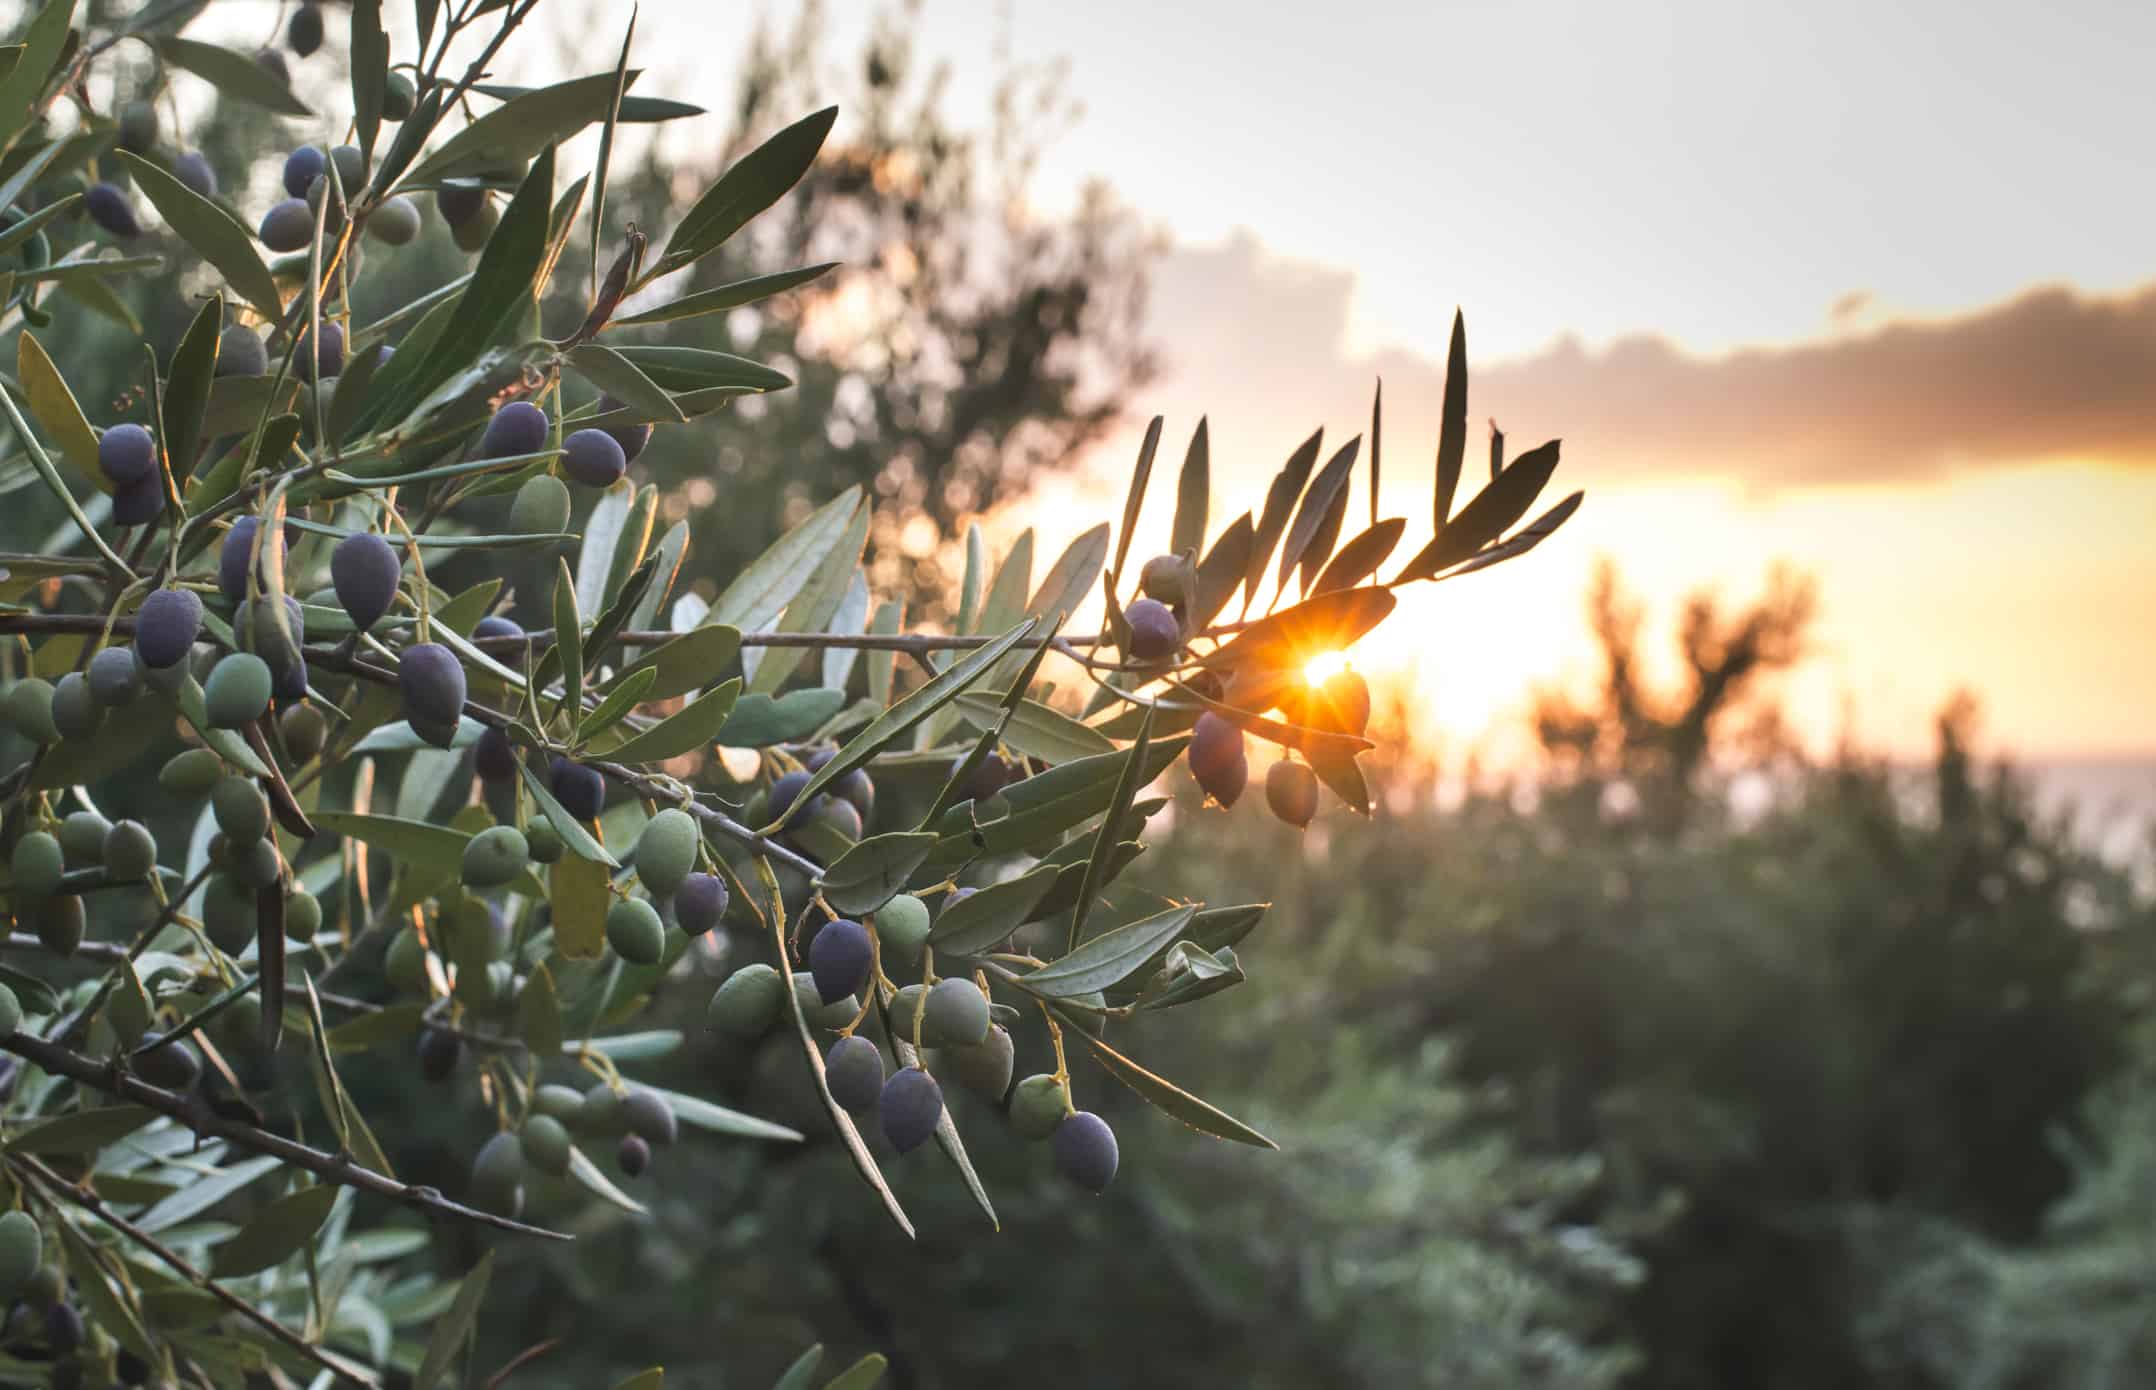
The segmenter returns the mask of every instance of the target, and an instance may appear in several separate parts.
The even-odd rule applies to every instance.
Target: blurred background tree
[[[819,502],[858,482],[880,500],[868,551],[875,591],[909,590],[934,612],[956,587],[944,548],[963,521],[1016,494],[1037,472],[1067,466],[1119,418],[1124,403],[1156,368],[1140,332],[1152,239],[1104,185],[1092,185],[1068,216],[1045,215],[1030,200],[1041,152],[1076,114],[1057,69],[1019,69],[998,58],[989,122],[979,130],[956,124],[944,107],[948,72],[921,59],[910,35],[918,0],[885,12],[862,53],[833,60],[820,4],[808,3],[786,30],[764,26],[751,37],[741,79],[724,113],[732,128],[708,167],[722,167],[802,111],[837,102],[844,116],[837,135],[785,205],[667,291],[679,295],[802,264],[835,263],[835,270],[805,289],[728,316],[733,349],[788,371],[796,387],[724,412],[710,429],[660,432],[647,458],[672,514],[718,505],[731,518],[758,516],[691,558],[692,574],[728,575]],[[648,228],[668,225],[681,182],[670,151],[657,146],[616,185],[621,218]],[[559,306],[564,319],[582,315],[583,302]]]

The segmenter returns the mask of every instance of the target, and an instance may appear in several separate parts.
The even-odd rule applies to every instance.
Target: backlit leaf
[[[162,37],[155,42],[157,50],[167,64],[188,71],[210,83],[224,95],[286,116],[309,117],[314,113],[292,93],[289,87],[251,57],[217,46],[176,37]]]

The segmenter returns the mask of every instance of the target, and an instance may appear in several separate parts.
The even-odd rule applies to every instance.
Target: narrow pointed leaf
[[[1265,503],[1255,530],[1248,567],[1245,573],[1245,611],[1256,595],[1311,473],[1322,445],[1323,433],[1322,429],[1314,432],[1294,451],[1270,484]]]
[[[303,1188],[267,1205],[230,1238],[213,1248],[212,1276],[225,1279],[255,1273],[279,1264],[309,1244],[327,1219],[340,1189],[328,1183]]]
[[[1255,544],[1255,532],[1251,514],[1246,511],[1224,530],[1198,566],[1196,577],[1196,599],[1191,615],[1191,627],[1197,632],[1209,627],[1224,609],[1238,587],[1243,585]]]
[[[599,842],[584,824],[576,820],[556,799],[540,777],[522,758],[517,763],[520,775],[535,803],[575,856],[611,869],[619,869],[619,862]]]
[[[1028,989],[1047,996],[1069,998],[1111,988],[1136,973],[1184,932],[1198,908],[1186,904],[1106,932],[1044,967],[1032,971],[1020,978]]]
[[[947,902],[930,932],[929,942],[936,950],[968,957],[991,949],[1036,915],[1039,904],[1053,887],[1062,867],[1042,864],[1017,877],[984,887],[963,899]]]
[[[783,129],[734,164],[690,208],[677,227],[656,270],[662,274],[688,264],[720,247],[740,228],[783,196],[810,169],[837,116],[836,106],[815,113]]]
[[[1178,482],[1177,505],[1172,527],[1170,552],[1196,554],[1203,545],[1207,528],[1210,493],[1208,423],[1202,416],[1188,448]]]
[[[350,63],[355,131],[358,144],[370,167],[382,117],[388,71],[389,43],[381,18],[381,0],[353,0],[350,27]],[[361,190],[347,189],[347,196],[356,196]]]
[[[284,83],[250,57],[222,47],[176,37],[162,37],[154,44],[165,63],[203,78],[224,95],[282,115],[305,118],[314,114]]]
[[[626,668],[619,680],[647,667],[657,670],[657,679],[645,697],[653,701],[668,699],[707,687],[719,672],[732,664],[740,649],[740,634],[737,628],[721,624],[699,626],[646,652]]]
[[[651,325],[722,312],[756,302],[812,282],[838,266],[838,262],[828,262],[793,270],[752,277],[691,294],[652,309],[614,320],[614,325],[626,327]]]
[[[412,1381],[412,1390],[435,1390],[473,1330],[490,1279],[495,1251],[489,1250],[463,1280],[449,1309],[434,1325],[425,1351]]]
[[[1154,416],[1148,424],[1127,492],[1121,526],[1116,539],[1115,562],[1108,574],[1119,584],[1125,566],[1164,425],[1163,417]]]
[[[1037,701],[1020,700],[1007,725],[1001,718],[1010,707],[1001,697],[985,693],[969,693],[957,696],[956,707],[968,723],[981,730],[1001,728],[1001,740],[1022,753],[1054,765],[1117,750],[1114,742],[1089,726]]]
[[[1278,1145],[1254,1129],[1126,1057],[1082,1027],[1065,1029],[1066,1037],[1074,1036],[1092,1051],[1105,1069],[1145,1101],[1189,1126],[1207,1134],[1265,1149],[1278,1149]]]
[[[829,865],[815,883],[836,910],[849,916],[874,912],[904,888],[912,873],[935,847],[940,838],[931,832],[890,832],[861,839]]]
[[[568,356],[569,365],[588,381],[614,397],[646,419],[659,422],[685,423],[687,418],[670,395],[625,356],[606,345],[586,342],[573,349]]]
[[[989,644],[974,650],[887,709],[837,751],[797,794],[796,802],[805,805],[826,786],[863,764],[922,720],[952,700],[1037,626],[1037,620],[1028,618]]]
[[[724,624],[746,631],[761,630],[777,618],[808,581],[828,551],[843,540],[856,509],[861,505],[861,488],[856,484],[816,511],[745,567],[718,597],[705,620],[707,624]]]
[[[1478,553],[1474,559],[1451,571],[1445,578],[1455,578],[1519,556],[1534,548],[1568,520],[1584,501],[1584,491],[1575,491],[1530,524],[1522,528],[1501,544]]]
[[[1127,753],[1125,767],[1120,774],[1090,855],[1068,932],[1066,950],[1075,950],[1084,938],[1084,933],[1095,899],[1116,851],[1121,820],[1146,780],[1147,752],[1150,746],[1155,707],[1146,705],[1134,742]]]
[[[1379,521],[1381,470],[1382,415],[1382,380],[1379,379],[1374,391],[1370,435],[1369,501],[1370,523],[1374,527]]]
[[[1436,484],[1433,509],[1433,531],[1441,538],[1448,525],[1452,505],[1463,466],[1466,441],[1468,370],[1464,331],[1464,314],[1457,310],[1450,341],[1436,465]]]
[[[800,1142],[806,1137],[797,1130],[723,1107],[698,1097],[643,1084],[640,1089],[649,1090],[667,1103],[682,1124],[714,1133],[772,1142]]]
[[[495,177],[514,173],[548,146],[559,144],[593,123],[603,120],[614,99],[615,75],[611,70],[520,94],[461,129],[411,172],[410,181],[425,185],[456,176]]]
[[[741,695],[716,737],[716,742],[729,747],[763,747],[804,739],[822,727],[845,706],[844,692],[820,688],[793,690],[775,698],[764,694]]]
[[[0,143],[10,139],[29,122],[31,107],[44,89],[68,39],[76,0],[51,0],[22,31],[22,44],[15,62],[0,81]]]
[[[1202,664],[1213,667],[1241,666],[1257,670],[1301,670],[1314,655],[1346,649],[1390,614],[1398,601],[1389,589],[1365,587],[1319,595],[1250,625],[1219,649],[1201,659]]]
[[[1395,549],[1405,531],[1405,518],[1391,518],[1375,523],[1341,548],[1309,588],[1313,595],[1354,587],[1372,576]]]
[[[865,505],[856,508],[845,526],[782,615],[775,629],[782,632],[821,633],[829,627],[853,581],[867,538],[871,509]],[[752,693],[776,693],[799,667],[809,650],[799,647],[767,647],[748,687]]]
[[[69,464],[86,480],[108,495],[114,490],[98,465],[98,438],[73,393],[40,342],[26,329],[19,336],[17,371],[31,416],[53,441]]]
[[[198,312],[174,353],[163,396],[163,444],[172,476],[182,480],[190,475],[202,441],[202,426],[208,407],[216,366],[223,315],[223,298],[213,294]]]
[[[1439,534],[1394,578],[1394,584],[1430,578],[1470,558],[1519,520],[1533,504],[1549,480],[1559,460],[1559,441],[1553,440],[1516,458],[1499,476],[1471,499]]]
[[[657,724],[607,752],[608,759],[631,764],[661,762],[713,744],[728,721],[742,692],[739,678],[731,678]]]
[[[565,855],[550,867],[548,875],[549,898],[556,947],[569,960],[599,959],[604,947],[604,919],[611,902],[608,865],[580,855]]]
[[[464,852],[470,836],[464,831],[426,821],[344,811],[317,811],[312,818],[317,830],[358,840],[401,863],[410,863],[445,873],[460,869]]]
[[[865,661],[868,698],[880,705],[889,706],[895,673],[897,653],[889,648],[865,652]],[[895,636],[902,630],[905,610],[903,600],[885,600],[878,606],[869,628],[870,633],[882,636]]]
[[[1339,449],[1311,483],[1289,528],[1281,553],[1277,582],[1284,587],[1288,576],[1305,558],[1307,552],[1317,549],[1322,535],[1324,549],[1327,554],[1341,523],[1341,509],[1361,441],[1358,435]]]

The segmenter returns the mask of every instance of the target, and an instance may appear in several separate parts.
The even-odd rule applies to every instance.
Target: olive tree
[[[858,488],[840,492],[712,592],[676,586],[692,539],[634,476],[648,439],[790,382],[762,364],[698,345],[638,343],[638,323],[678,324],[800,284],[785,274],[665,298],[665,287],[784,196],[816,159],[834,112],[806,116],[729,167],[660,240],[606,218],[607,165],[619,124],[694,114],[631,91],[630,37],[611,68],[535,90],[498,86],[488,72],[539,0],[419,0],[400,56],[376,0],[294,12],[282,53],[244,54],[181,35],[208,0],[151,4],[117,26],[77,25],[73,0],[51,0],[0,60],[0,326],[16,332],[7,476],[50,493],[68,526],[49,553],[0,555],[7,933],[0,985],[5,1140],[0,1152],[0,1381],[37,1384],[439,1383],[464,1355],[497,1253],[564,1239],[585,1205],[641,1211],[634,1189],[678,1141],[789,1144],[798,1130],[633,1079],[638,1065],[690,1040],[634,1024],[660,993],[710,989],[702,1047],[784,1046],[888,1219],[913,1230],[884,1168],[933,1147],[993,1225],[994,1209],[943,1094],[954,1083],[994,1099],[1010,1133],[970,1142],[1033,1142],[1079,1194],[1114,1181],[1118,1145],[1085,1093],[1116,1083],[1203,1135],[1266,1148],[1271,1141],[1108,1041],[1117,1020],[1222,994],[1264,907],[1108,895],[1161,803],[1146,788],[1179,757],[1224,808],[1246,790],[1252,741],[1275,749],[1263,781],[1272,813],[1303,826],[1327,797],[1363,813],[1368,692],[1350,671],[1313,688],[1304,668],[1387,620],[1399,586],[1472,572],[1529,550],[1576,508],[1578,495],[1520,527],[1558,460],[1555,442],[1507,462],[1494,444],[1489,484],[1455,511],[1466,446],[1466,349],[1456,323],[1428,544],[1380,581],[1408,522],[1375,515],[1379,417],[1370,430],[1371,525],[1341,543],[1362,441],[1296,449],[1256,510],[1214,529],[1204,424],[1180,466],[1170,553],[1135,564],[1128,547],[1162,434],[1148,431],[1121,524],[1083,534],[1035,584],[1026,547],[991,567],[975,532],[951,632],[910,631],[860,572],[872,507]],[[157,113],[157,89],[195,80],[325,132],[285,156],[282,199],[243,213]],[[176,344],[142,343],[137,392],[85,408],[48,349],[116,276],[165,275],[198,306]],[[450,1190],[397,1177],[362,1099],[381,1070],[410,1067],[489,1131]],[[364,256],[393,257],[430,213],[448,222],[471,270],[370,321],[352,308]],[[350,47],[350,110],[315,113],[288,86],[289,63],[341,38]],[[96,110],[92,75],[122,43],[152,54],[152,87]],[[518,596],[483,571],[508,551],[552,560],[552,583]],[[456,1280],[436,1278],[437,1235],[455,1227],[487,1250]],[[544,323],[536,306],[583,275],[589,294],[572,322]],[[1015,1030],[1049,1040],[1053,1070],[1014,1077]],[[561,187],[560,145],[598,130],[592,170]],[[836,1383],[872,1383],[874,1356]],[[617,321],[632,295],[661,306]]]

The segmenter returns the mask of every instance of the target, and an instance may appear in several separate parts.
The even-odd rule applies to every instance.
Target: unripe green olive
[[[544,1084],[535,1089],[532,1099],[532,1109],[534,1113],[551,1117],[567,1125],[577,1125],[584,1100],[583,1094],[572,1087],[559,1084]]]
[[[51,705],[52,720],[61,737],[67,739],[83,739],[95,734],[104,722],[105,710],[97,701],[85,675],[79,672],[68,672],[55,684]]]
[[[54,686],[38,677],[27,677],[14,683],[7,692],[6,711],[9,721],[21,735],[35,743],[49,743],[58,739],[59,733],[53,717]]]
[[[63,958],[71,957],[80,946],[86,930],[86,912],[81,898],[77,896],[57,896],[46,899],[35,907],[35,932],[45,949]]]
[[[929,989],[927,985],[915,983],[900,988],[889,1003],[888,1012],[891,1029],[899,1039],[911,1045],[918,1036],[922,1046],[933,1046],[933,1036],[927,1025],[926,1005]]]
[[[319,900],[312,893],[296,889],[285,900],[284,930],[287,938],[298,943],[311,942],[320,928],[323,914]]]
[[[644,899],[633,898],[616,901],[606,913],[605,928],[608,943],[622,959],[633,965],[655,965],[662,959],[665,947],[665,928],[656,910]]]
[[[154,838],[146,826],[136,820],[123,820],[109,827],[102,841],[101,857],[110,878],[116,881],[136,881],[148,877],[156,868],[157,846]]]
[[[991,1023],[987,998],[973,981],[954,977],[938,981],[928,992],[923,1030],[924,1040],[937,1047],[977,1046],[988,1041]]]
[[[213,750],[206,747],[195,747],[174,755],[159,772],[159,785],[167,793],[179,798],[194,800],[210,793],[224,774],[225,766],[221,757]]]
[[[517,535],[555,534],[564,531],[570,521],[572,506],[569,490],[562,480],[549,474],[537,474],[521,485],[512,504],[509,521],[509,533]]]
[[[547,1115],[535,1113],[527,1117],[522,1126],[519,1137],[524,1158],[540,1171],[557,1177],[566,1175],[569,1169],[572,1144],[570,1135],[560,1120]]]
[[[628,1120],[623,1108],[623,1097],[602,1081],[584,1092],[577,1118],[578,1129],[597,1137],[616,1137],[627,1132]]]
[[[311,761],[320,753],[326,742],[328,733],[327,717],[311,704],[295,704],[285,711],[279,722],[280,732],[287,750],[296,762],[303,763]]]
[[[64,852],[58,839],[46,831],[32,831],[21,836],[13,849],[11,863],[14,891],[22,899],[33,902],[41,900],[55,892],[65,871]]]
[[[1037,1141],[1049,1138],[1071,1109],[1067,1088],[1052,1074],[1042,1073],[1022,1079],[1012,1091],[1008,1112],[1011,1128],[1023,1138]]]
[[[224,656],[212,669],[204,686],[205,709],[210,723],[214,728],[233,729],[253,722],[267,709],[272,692],[272,674],[261,658],[250,653],[235,652]]]
[[[483,1144],[474,1161],[469,1197],[473,1205],[499,1214],[513,1217],[521,1210],[523,1195],[522,1183],[525,1167],[525,1157],[516,1134],[496,1133]]]
[[[462,879],[466,886],[482,890],[505,886],[522,874],[529,861],[529,849],[524,835],[513,825],[496,825],[480,832],[467,842],[462,859]]]
[[[638,877],[655,897],[670,897],[694,868],[701,838],[695,820],[678,806],[660,810],[645,826],[636,841],[634,855]]]
[[[416,927],[405,926],[392,939],[385,953],[384,962],[385,975],[392,987],[405,994],[425,994],[429,988],[426,964],[427,946]]]
[[[910,894],[901,894],[894,897],[875,912],[873,921],[881,954],[887,959],[894,959],[910,965],[919,961],[931,927],[930,914],[922,900]]]
[[[219,828],[233,845],[242,845],[262,839],[269,830],[270,811],[264,795],[251,777],[234,773],[225,777],[213,788],[211,797],[213,812]]]
[[[528,853],[532,861],[546,866],[558,861],[565,851],[565,846],[559,834],[550,823],[544,820],[535,820],[527,825],[524,830]]]
[[[58,835],[67,865],[71,869],[94,867],[103,862],[103,844],[111,825],[103,816],[93,811],[84,810],[69,814],[63,821]]]
[[[28,1213],[18,1209],[0,1215],[0,1300],[11,1300],[25,1295],[43,1263],[43,1241],[41,1228]]]
[[[231,955],[239,955],[256,935],[257,913],[256,889],[229,872],[212,873],[204,885],[202,904],[202,919],[205,932],[219,949]]]
[[[713,995],[706,1013],[706,1027],[741,1041],[751,1041],[760,1037],[776,1023],[783,1005],[788,982],[773,966],[759,962],[743,966],[727,978]]]

